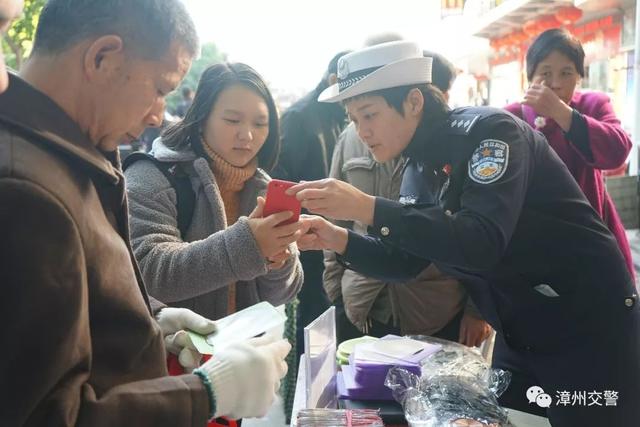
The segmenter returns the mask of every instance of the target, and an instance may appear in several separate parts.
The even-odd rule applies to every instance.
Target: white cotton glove
[[[264,417],[271,406],[280,387],[280,380],[287,374],[287,365],[284,359],[291,349],[289,342],[283,339],[275,341],[270,337],[260,337],[237,343],[232,344],[215,353],[211,359],[202,365],[201,369],[207,374],[211,382],[216,403],[216,416],[227,416],[234,419],[258,417]]]
[[[164,336],[166,348],[169,352],[178,356],[178,360],[181,366],[190,372],[192,370],[199,366],[202,356],[196,349],[186,331],[187,329],[203,335],[207,335],[216,331],[216,323],[185,308],[175,308],[169,307],[161,310],[156,317]]]

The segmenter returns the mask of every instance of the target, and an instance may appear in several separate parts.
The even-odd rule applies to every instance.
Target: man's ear
[[[105,35],[95,40],[90,44],[85,52],[83,64],[85,75],[91,80],[102,82],[106,82],[113,78],[115,72],[122,68],[125,58],[122,39],[116,35]]]
[[[414,116],[421,116],[424,108],[424,97],[422,93],[418,88],[414,88],[407,94],[406,103],[408,108],[405,108],[405,111]]]

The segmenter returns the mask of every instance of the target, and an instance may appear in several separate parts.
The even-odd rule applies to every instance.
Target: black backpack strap
[[[134,163],[141,160],[147,160],[154,164],[158,170],[162,172],[176,193],[177,224],[181,235],[184,241],[186,232],[190,225],[195,208],[195,195],[189,177],[180,168],[178,164],[170,162],[161,162],[151,155],[143,152],[134,152],[125,158],[122,164],[123,172]]]
[[[181,168],[179,164],[174,164],[169,169],[169,173],[173,176],[174,182],[172,184],[177,196],[177,221],[181,236],[185,241],[185,236],[188,229],[191,224],[193,215],[195,210],[195,204],[196,200],[194,191],[189,177]]]

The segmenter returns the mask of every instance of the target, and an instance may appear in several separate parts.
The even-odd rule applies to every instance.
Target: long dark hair
[[[269,132],[266,140],[257,155],[259,166],[267,171],[271,171],[277,162],[280,149],[279,123],[278,112],[272,95],[262,77],[251,67],[242,63],[221,63],[209,67],[203,72],[197,87],[194,99],[183,120],[167,128],[162,135],[163,144],[177,151],[184,151],[190,148],[200,156],[207,157],[202,146],[201,136],[207,120],[220,94],[229,87],[236,84],[240,84],[252,90],[263,98],[268,108],[269,116]]]

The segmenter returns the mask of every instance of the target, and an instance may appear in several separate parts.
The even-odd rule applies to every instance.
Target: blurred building
[[[582,42],[586,56],[585,61],[586,75],[582,84],[584,88],[602,91],[610,95],[616,111],[626,128],[631,129],[633,100],[632,90],[633,80],[635,21],[636,0],[496,0],[481,2],[481,9],[477,15],[471,31],[473,35],[488,39],[491,47],[488,82],[489,105],[502,106],[518,100],[527,85],[525,62],[526,51],[536,35],[547,29],[561,27],[566,28]]]

